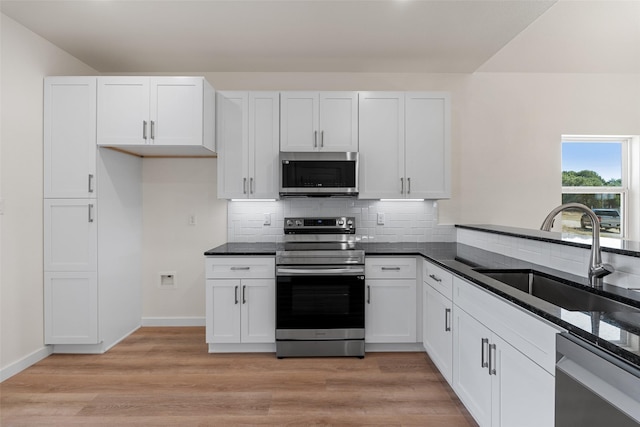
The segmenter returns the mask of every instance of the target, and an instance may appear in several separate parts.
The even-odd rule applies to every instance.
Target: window
[[[620,238],[625,236],[626,203],[628,184],[628,154],[629,138],[623,137],[566,137],[562,138],[562,203],[578,202],[594,210],[600,221],[599,226],[602,236]],[[565,211],[562,215],[562,231],[581,234],[591,234],[592,224],[588,217],[577,211]]]

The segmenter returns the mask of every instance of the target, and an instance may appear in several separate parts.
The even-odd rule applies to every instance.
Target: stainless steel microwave
[[[333,196],[345,197],[358,195],[358,152],[280,152],[280,197],[310,197]]]

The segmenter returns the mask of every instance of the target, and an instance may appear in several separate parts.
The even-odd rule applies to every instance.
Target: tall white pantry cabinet
[[[142,213],[141,158],[104,148],[97,149],[96,136],[97,77],[48,77],[44,83],[44,311],[45,343],[54,345],[54,352],[73,353],[102,353],[139,326],[141,319],[141,223]]]

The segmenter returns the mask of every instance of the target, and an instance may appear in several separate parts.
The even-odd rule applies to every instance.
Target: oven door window
[[[356,188],[356,169],[354,161],[290,161],[282,166],[282,188]]]
[[[364,328],[364,312],[365,308],[364,289],[364,280],[355,276],[294,276],[292,277],[278,277],[277,281],[276,324],[278,329],[324,329],[347,328]]]

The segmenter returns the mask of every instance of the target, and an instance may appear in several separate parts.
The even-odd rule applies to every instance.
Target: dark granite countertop
[[[576,287],[597,293],[612,299],[640,308],[640,293],[611,285],[605,285],[602,290],[593,290],[587,286],[588,282],[586,278],[581,277],[462,244],[452,243],[367,243],[362,245],[367,255],[371,256],[396,255],[419,255],[493,293],[547,320],[620,357],[640,368],[640,313],[629,313],[583,312],[566,310],[479,273],[473,268],[518,269],[533,269],[562,279],[568,282],[575,283]],[[595,331],[592,325],[597,324]],[[599,321],[592,323],[592,319]]]
[[[227,243],[216,247],[209,250],[204,253],[205,256],[244,256],[242,255],[265,256],[271,255],[275,256],[277,248],[277,243],[231,243]]]
[[[590,249],[591,245],[591,236],[583,236],[567,233],[551,232],[547,232],[539,230],[503,226],[480,224],[475,225],[457,224],[456,228],[466,229],[516,237],[527,239],[547,242]],[[613,238],[609,238],[601,236],[600,239],[601,251],[636,257],[640,257],[640,242]]]
[[[587,279],[466,245],[454,243],[428,242],[430,243],[360,243],[367,256],[421,256],[461,277],[527,310],[620,357],[640,368],[640,313],[614,313],[569,311],[554,305],[488,277],[474,270],[476,267],[495,268],[533,269],[572,282],[575,286],[636,307],[640,308],[640,293],[606,284],[602,290],[593,290],[587,286]],[[278,243],[228,243],[204,252],[207,256],[230,255],[275,255]]]

